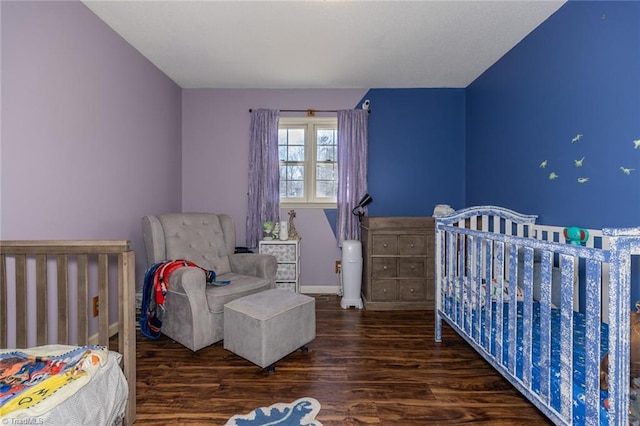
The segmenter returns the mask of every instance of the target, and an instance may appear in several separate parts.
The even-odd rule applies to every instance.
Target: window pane
[[[337,160],[336,155],[336,146],[317,146],[317,161],[320,162],[330,161],[334,162]]]
[[[304,129],[279,129],[278,134],[278,152],[280,161],[304,161],[304,135],[305,133]]]
[[[304,180],[304,166],[300,165],[295,165],[291,166],[287,166],[287,180]]]
[[[303,182],[299,181],[289,181],[288,183],[287,181],[286,192],[286,197],[289,198],[300,198],[304,197],[303,184]]]
[[[298,161],[303,162],[305,159],[305,150],[304,146],[289,146],[286,161]]]
[[[304,196],[303,187],[304,189],[304,165],[281,165],[279,169],[280,171],[280,193],[281,197],[290,198],[300,198]]]
[[[336,150],[337,134],[336,129],[318,129],[316,132],[317,148],[316,153],[316,162],[336,161],[337,149]]]
[[[335,145],[336,135],[336,131],[333,129],[319,129],[317,132],[317,145]]]
[[[329,198],[336,198],[336,183],[332,181],[316,181],[316,197]]]
[[[281,145],[287,145],[288,141],[288,130],[286,129],[279,129],[278,132],[278,144]]]
[[[305,129],[300,128],[302,129],[288,129],[288,144],[291,145],[300,145],[304,146],[305,142]]]
[[[278,130],[278,143],[281,145],[304,145],[305,133],[305,129],[301,128],[294,128],[286,129],[288,128],[283,128]]]
[[[316,168],[316,180],[324,180],[335,181],[337,176],[337,168],[335,164],[332,163],[328,164],[318,164]]]

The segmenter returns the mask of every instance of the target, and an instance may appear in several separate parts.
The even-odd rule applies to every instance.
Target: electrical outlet
[[[341,273],[341,261],[339,260],[338,259],[335,263],[335,272],[336,274]]]
[[[93,317],[97,317],[99,314],[99,300],[98,296],[96,296],[92,299],[92,303]]]

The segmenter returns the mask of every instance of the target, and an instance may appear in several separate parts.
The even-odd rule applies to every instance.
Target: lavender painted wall
[[[182,142],[183,146],[182,211],[201,211],[224,212],[232,216],[236,224],[237,245],[245,245],[245,229],[247,202],[250,108],[296,109],[346,109],[355,107],[367,90],[363,89],[315,90],[221,89],[183,89]],[[294,222],[301,237],[301,286],[323,286],[336,285],[334,262],[342,257],[332,230],[323,209],[296,209],[297,216]],[[284,220],[288,220],[287,209],[283,209],[280,216]]]
[[[144,252],[139,220],[144,214],[181,209],[181,89],[98,18],[80,2],[10,2],[2,2],[2,61],[0,239],[130,239],[137,256],[138,286],[144,271]]]

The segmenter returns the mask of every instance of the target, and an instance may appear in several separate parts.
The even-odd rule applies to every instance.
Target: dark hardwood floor
[[[298,351],[278,362],[275,374],[265,374],[256,366],[224,349],[221,342],[194,353],[164,336],[155,341],[138,336],[137,349],[137,425],[188,424],[223,425],[229,417],[278,402],[290,402],[305,396],[317,398],[322,407],[317,419],[325,425],[442,425],[465,424],[508,425],[546,425],[551,423],[446,325],[442,344],[434,341],[434,313],[426,311],[371,311],[340,308],[337,295],[316,296],[317,337],[309,346],[309,353]]]

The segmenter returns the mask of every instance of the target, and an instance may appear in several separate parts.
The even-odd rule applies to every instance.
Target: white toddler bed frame
[[[552,421],[560,426],[574,424],[574,409],[579,404],[584,404],[584,417],[578,423],[590,424],[629,425],[630,355],[629,351],[631,262],[631,258],[640,254],[640,228],[591,230],[587,245],[568,244],[562,235],[563,227],[539,226],[535,224],[536,216],[524,215],[494,205],[467,208],[436,219],[436,342],[442,340],[442,319],[449,325]],[[608,345],[609,366],[608,409],[603,408],[599,379],[602,347],[598,342]],[[574,325],[577,315],[584,315],[584,356],[574,350]],[[574,383],[574,355],[584,360],[584,379],[578,385]],[[551,324],[552,311],[558,314],[559,331],[552,331]],[[555,340],[559,341],[559,356],[554,359],[552,349]],[[585,307],[583,313],[575,314],[579,307],[580,289]],[[608,329],[608,342],[602,334],[603,322]],[[554,391],[560,393],[552,404]],[[536,360],[531,353],[539,351]]]
[[[128,397],[124,414],[124,425],[130,425],[135,421],[136,405],[136,340],[135,317],[135,256],[126,240],[89,241],[75,240],[71,241],[0,241],[0,348],[26,348],[30,343],[29,334],[35,334],[35,346],[52,344],[77,345],[97,344],[109,348],[109,340],[114,331],[118,333],[118,351],[122,356],[121,366],[128,385]],[[118,315],[117,329],[110,331],[109,311],[109,283],[117,281],[118,291]],[[97,336],[88,336],[91,307],[91,301],[96,294],[99,298]],[[7,313],[10,306],[15,314],[9,318]],[[105,395],[109,393],[110,389],[102,389]],[[54,307],[48,307],[53,298]],[[78,278],[71,280],[72,274]]]

